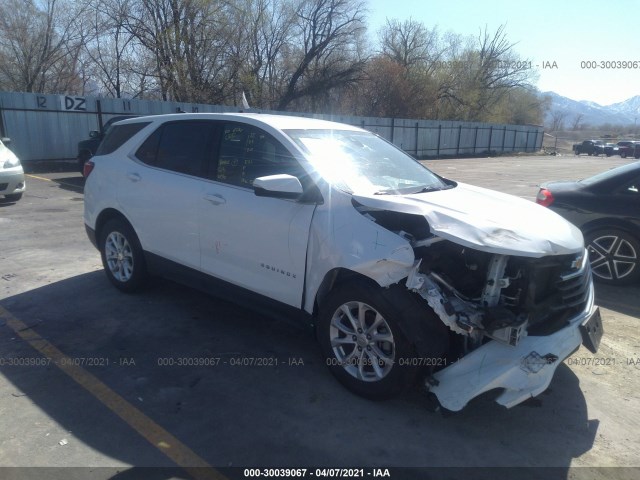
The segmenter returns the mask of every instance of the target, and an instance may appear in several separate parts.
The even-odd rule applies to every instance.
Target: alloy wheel
[[[121,282],[126,282],[130,280],[133,274],[134,262],[132,249],[126,237],[120,233],[114,231],[109,234],[105,242],[105,255],[108,268],[115,279]]]
[[[363,302],[354,301],[343,304],[336,310],[331,319],[329,331],[331,347],[338,362],[350,375],[359,380],[367,382],[374,382],[379,381],[386,377],[393,368],[396,350],[392,331],[386,320],[377,310]]]
[[[632,244],[624,238],[614,234],[607,234],[598,236],[592,240],[588,247],[591,266],[594,275],[606,280],[615,281],[623,279],[634,273],[635,269],[638,268],[638,253]]]

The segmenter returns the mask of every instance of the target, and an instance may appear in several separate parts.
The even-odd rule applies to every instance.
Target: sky
[[[640,34],[637,25],[640,12],[640,0],[553,0],[447,0],[369,0],[369,28],[373,37],[389,17],[403,20],[411,18],[423,23],[429,28],[437,27],[440,32],[451,31],[455,33],[477,37],[481,28],[488,27],[489,32],[495,32],[500,25],[505,24],[507,40],[515,45],[514,50],[523,59],[529,60],[539,75],[536,86],[542,91],[552,91],[574,100],[585,100],[604,105],[620,102],[640,94]],[[636,68],[606,68],[623,61],[637,62]],[[558,68],[542,68],[555,62]],[[586,68],[595,64],[599,68]]]

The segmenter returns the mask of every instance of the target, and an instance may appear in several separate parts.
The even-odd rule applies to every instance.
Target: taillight
[[[93,170],[95,165],[94,161],[89,160],[85,162],[83,169],[83,175],[86,179],[87,178]]]
[[[549,190],[545,188],[541,188],[538,193],[536,198],[536,202],[541,205],[547,207],[551,205],[554,201],[554,199],[553,194]]]

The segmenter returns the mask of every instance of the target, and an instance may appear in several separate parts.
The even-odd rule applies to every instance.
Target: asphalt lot
[[[0,467],[86,467],[80,470],[47,470],[47,477],[57,473],[66,478],[139,478],[144,472],[131,467],[213,467],[224,470],[154,471],[149,478],[245,478],[242,470],[226,471],[225,467],[475,467],[457,473],[496,475],[480,467],[556,467],[543,473],[544,478],[640,478],[639,469],[604,467],[640,467],[640,332],[640,285],[616,289],[597,286],[597,301],[601,305],[606,334],[596,357],[582,348],[560,366],[548,392],[509,411],[492,402],[490,395],[476,399],[458,415],[445,418],[426,410],[424,397],[416,390],[387,402],[372,402],[354,396],[339,385],[325,367],[311,333],[167,281],[157,280],[142,294],[126,295],[111,287],[102,271],[99,255],[86,238],[82,218],[82,179],[74,172],[38,173],[27,176],[27,194],[15,205],[0,200]],[[490,159],[438,160],[424,162],[446,177],[533,199],[542,181],[585,177],[627,160],[569,156],[565,157],[505,157]],[[44,478],[43,471],[0,469],[0,476]],[[454,470],[429,471],[430,478],[454,477]],[[542,478],[538,470],[518,470],[519,478]],[[423,472],[405,472],[393,478],[426,478]]]

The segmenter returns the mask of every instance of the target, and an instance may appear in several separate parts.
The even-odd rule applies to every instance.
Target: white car
[[[368,398],[384,398],[398,393],[420,374],[426,388],[446,410],[460,410],[473,398],[491,389],[502,389],[498,402],[508,408],[546,390],[558,365],[582,344],[596,352],[603,331],[581,232],[555,213],[526,200],[441,178],[381,137],[352,126],[307,118],[254,114],[176,114],[125,120],[113,125],[90,164],[85,190],[85,222],[88,236],[99,249],[108,279],[121,291],[138,290],[149,273],[162,275],[275,315],[297,318],[314,326],[329,369],[349,390]]]
[[[14,202],[20,200],[26,188],[25,179],[23,168],[19,159],[6,145],[10,143],[10,139],[3,137],[0,141],[0,195],[2,195],[9,201]]]

